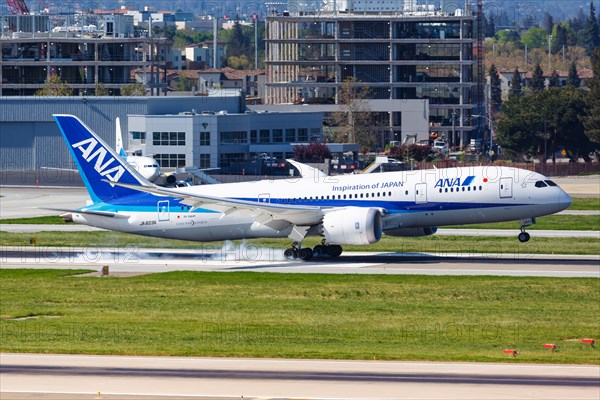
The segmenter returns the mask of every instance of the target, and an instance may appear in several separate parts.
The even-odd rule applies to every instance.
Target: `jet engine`
[[[419,237],[432,235],[437,232],[437,227],[427,227],[423,228],[402,228],[387,230],[385,232],[386,235],[397,237]]]
[[[327,242],[341,245],[345,244],[354,245],[363,245],[370,244],[380,241],[382,234],[382,214],[380,210],[375,208],[349,207],[343,209],[327,212],[324,217],[321,227],[321,232]]]

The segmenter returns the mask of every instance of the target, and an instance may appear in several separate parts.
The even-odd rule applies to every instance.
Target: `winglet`
[[[324,172],[314,167],[289,159],[285,160],[299,170],[302,179],[314,178],[316,182],[327,176]]]
[[[120,119],[118,116],[115,121],[116,144],[115,148],[117,153],[126,160],[127,156],[127,155],[123,148],[123,143],[121,127],[120,123]]]

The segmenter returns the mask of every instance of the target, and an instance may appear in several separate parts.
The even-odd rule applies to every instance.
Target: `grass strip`
[[[573,204],[569,208],[569,210],[600,210],[600,198],[596,197],[597,198],[572,198]]]
[[[583,337],[600,337],[599,279],[374,275],[356,275],[174,272],[126,278],[69,277],[75,272],[55,270],[0,270],[0,302],[1,352],[14,352],[203,356],[470,361],[508,361],[503,352],[505,348],[518,349],[520,356],[509,361],[545,363],[599,363],[600,350],[580,345]],[[560,352],[544,351],[543,343],[556,343]]]
[[[0,219],[0,224],[28,224],[51,225],[56,225],[75,224],[71,222],[68,223],[58,216],[43,216],[41,217],[19,218],[14,218]]]
[[[536,223],[526,228],[531,231],[540,230],[600,230],[600,214],[596,215],[553,215],[541,217],[536,219]],[[518,221],[511,221],[509,222],[504,222],[481,224],[464,225],[458,226],[457,225],[444,227],[449,228],[460,229],[464,228],[471,229],[514,229],[518,230],[520,226]]]

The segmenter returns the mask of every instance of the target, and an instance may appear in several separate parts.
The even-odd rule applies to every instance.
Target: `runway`
[[[45,398],[63,398],[62,394],[83,394],[79,398],[94,398],[99,392],[103,398],[124,398],[128,396],[149,396],[153,398],[196,397],[235,399],[245,398],[360,399],[479,399],[483,398],[504,399],[596,399],[600,397],[600,366],[590,366],[460,363],[308,360],[154,357],[0,354],[0,365],[2,400],[29,394],[33,400],[41,393],[47,394]]]
[[[239,246],[195,250],[118,248],[6,247],[0,248],[1,268],[70,269],[90,269],[100,272],[104,266],[109,266],[109,275],[122,276],[183,270],[191,271],[301,273],[368,274],[474,275],[517,276],[574,277],[600,278],[600,256],[524,254],[440,253],[347,252],[337,259],[314,259],[310,261],[286,261],[283,257],[283,249],[247,247]]]

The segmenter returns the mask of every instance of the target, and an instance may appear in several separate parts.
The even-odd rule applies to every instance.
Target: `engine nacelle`
[[[419,237],[432,235],[437,232],[437,227],[427,227],[423,228],[401,228],[384,231],[386,235],[397,237]]]
[[[343,209],[330,212],[325,214],[321,228],[326,241],[330,243],[342,245],[346,244],[353,245],[362,245],[371,244],[379,241],[382,236],[382,214],[380,210],[375,208],[349,207]]]

